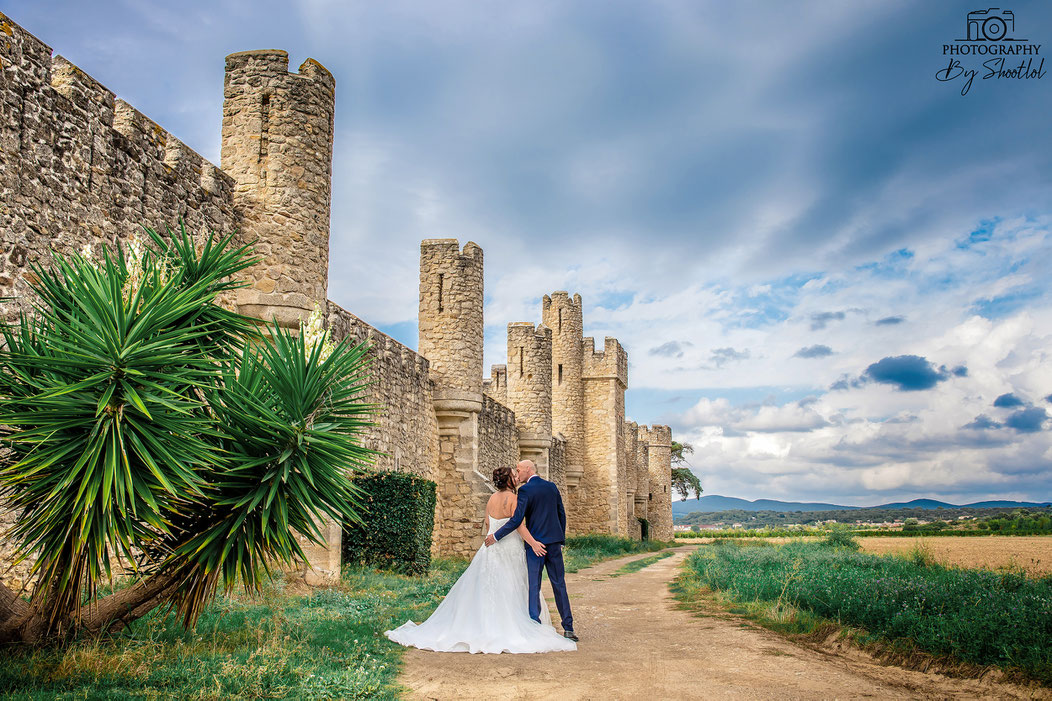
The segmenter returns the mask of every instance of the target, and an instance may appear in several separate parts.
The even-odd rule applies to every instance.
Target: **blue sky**
[[[951,59],[941,49],[963,35],[971,2],[528,2],[185,2],[181,3],[0,1],[0,9],[209,159],[218,162],[224,55],[244,49],[286,48],[294,66],[313,56],[337,79],[330,297],[415,347],[418,244],[422,238],[451,237],[479,242],[486,254],[487,364],[503,361],[506,322],[539,319],[539,296],[560,288],[583,294],[588,334],[617,336],[631,353],[628,414],[638,422],[667,422],[697,449],[691,461],[709,493],[864,504],[924,496],[963,502],[983,498],[1052,499],[1052,197],[1052,78],[982,80],[982,59],[959,58],[980,73],[963,97],[961,80],[935,80]],[[1034,64],[1052,50],[1052,4],[1013,2],[1014,36],[1042,46]]]

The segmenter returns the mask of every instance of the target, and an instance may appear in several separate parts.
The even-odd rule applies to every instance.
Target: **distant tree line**
[[[934,532],[944,530],[981,530],[991,532],[1032,533],[1037,534],[1052,533],[1052,507],[1025,508],[1009,507],[974,508],[964,507],[949,509],[940,507],[935,509],[909,508],[868,508],[853,510],[836,510],[809,512],[747,511],[739,509],[716,512],[696,512],[675,518],[675,524],[696,526],[711,525],[731,527],[736,523],[747,529],[782,528],[792,525],[815,526],[832,521],[844,524],[856,524],[901,523],[904,531]]]

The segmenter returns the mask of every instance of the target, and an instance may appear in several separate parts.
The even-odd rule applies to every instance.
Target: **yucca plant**
[[[34,265],[35,310],[4,330],[0,358],[0,441],[10,452],[0,468],[0,497],[19,513],[15,527],[4,537],[16,543],[20,557],[34,559],[32,596],[28,602],[0,584],[0,641],[37,641],[49,636],[117,629],[162,604],[174,605],[190,626],[219,586],[258,588],[272,563],[287,564],[303,556],[296,535],[320,543],[319,518],[358,519],[359,505],[347,473],[370,460],[358,438],[372,408],[361,400],[366,384],[365,349],[272,327],[262,336],[255,321],[218,306],[217,298],[238,286],[231,276],[255,263],[250,250],[211,235],[199,247],[185,230],[163,237],[147,229],[152,248],[134,241],[128,247],[54,257],[53,268]],[[134,585],[99,598],[98,587],[110,578],[115,561],[134,574]]]

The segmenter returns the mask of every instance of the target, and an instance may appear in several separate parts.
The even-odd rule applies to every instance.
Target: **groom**
[[[526,552],[529,588],[529,616],[536,621],[540,622],[540,588],[542,567],[546,569],[551,582],[565,637],[576,642],[580,639],[573,633],[573,620],[565,584],[562,548],[565,538],[566,518],[561,496],[555,484],[537,476],[534,463],[525,459],[515,466],[519,484],[516,510],[508,522],[494,533],[486,537],[485,546],[491,545],[518,528],[525,518],[526,526],[534,538],[545,546],[546,552],[542,555],[535,554],[528,546]]]

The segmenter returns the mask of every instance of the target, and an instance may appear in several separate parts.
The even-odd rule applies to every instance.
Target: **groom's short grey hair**
[[[521,466],[535,472],[536,470],[536,466],[534,462],[530,460],[526,459],[519,462],[516,466],[517,468]]]

